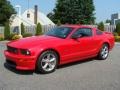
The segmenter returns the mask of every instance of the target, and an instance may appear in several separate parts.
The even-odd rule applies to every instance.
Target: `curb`
[[[11,41],[0,41],[0,44],[4,44],[9,42]]]

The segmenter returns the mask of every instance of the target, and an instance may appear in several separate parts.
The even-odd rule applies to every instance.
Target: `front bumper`
[[[14,67],[15,69],[22,70],[35,70],[35,66],[36,60],[35,56],[25,56],[21,55],[13,54],[7,51],[5,51],[4,54],[6,58],[6,64],[11,67]]]

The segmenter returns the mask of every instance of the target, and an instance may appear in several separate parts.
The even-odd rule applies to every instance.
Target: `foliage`
[[[120,36],[115,36],[115,40],[116,42],[120,42]]]
[[[25,27],[23,23],[21,23],[21,34],[23,35],[25,32]]]
[[[111,20],[108,19],[104,22],[109,23],[111,24]]]
[[[38,22],[36,29],[36,35],[41,35],[42,33],[42,25],[39,23]]]
[[[61,25],[61,21],[59,20],[58,19],[57,26],[60,26]]]
[[[101,21],[98,25],[98,29],[102,31],[104,31],[104,23],[102,22]]]
[[[11,1],[5,0],[0,0],[0,24],[3,25],[5,24],[5,22],[9,21],[9,17],[10,18],[12,14],[16,13],[15,9],[13,7],[10,2]]]
[[[11,33],[9,36],[9,40],[12,40],[13,36],[18,35],[14,33]]]
[[[0,41],[3,41],[5,39],[2,37],[0,37]]]
[[[118,33],[117,32],[113,32],[114,37],[115,36],[118,36]]]
[[[0,34],[0,41],[3,41],[4,39],[3,35]]]
[[[23,37],[28,37],[32,36],[32,33],[25,33],[24,32]]]
[[[12,40],[17,40],[21,38],[22,37],[18,35],[14,35],[12,38]]]
[[[10,33],[10,27],[9,22],[6,22],[5,25],[4,33],[4,37],[5,39],[9,39]]]
[[[120,34],[120,23],[117,23],[116,27],[116,31],[118,34],[119,36]]]
[[[58,20],[60,20],[62,24],[67,24],[65,23],[72,24],[80,23],[83,24],[93,24],[95,19],[94,14],[95,8],[93,2],[93,0],[57,0],[56,6],[53,11],[53,12],[48,14],[48,16],[53,22],[57,23]]]

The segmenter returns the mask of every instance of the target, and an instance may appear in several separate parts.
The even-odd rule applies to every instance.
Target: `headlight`
[[[21,50],[21,54],[26,55],[31,55],[30,51],[25,49],[21,49],[20,52]]]

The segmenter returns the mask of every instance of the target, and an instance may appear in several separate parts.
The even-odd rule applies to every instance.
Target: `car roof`
[[[63,25],[61,26],[66,27],[77,28],[96,28],[94,26],[86,25]]]

